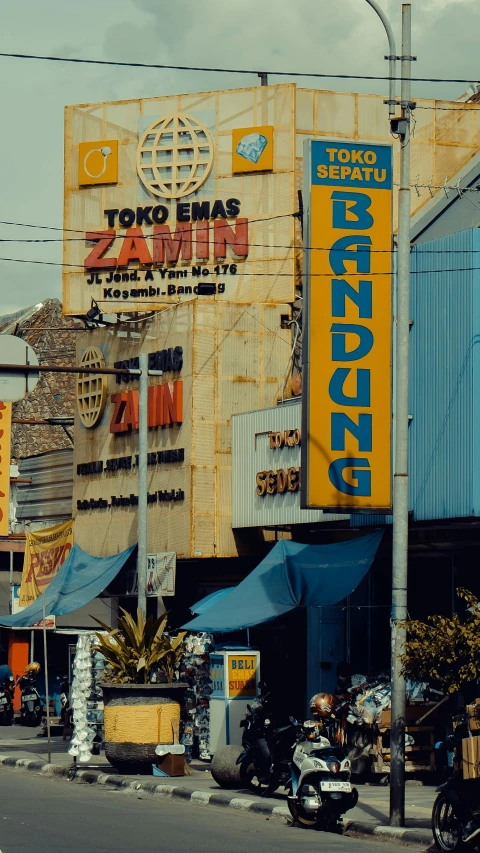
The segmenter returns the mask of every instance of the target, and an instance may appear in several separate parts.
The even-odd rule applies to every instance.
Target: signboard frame
[[[301,509],[320,509],[337,513],[360,512],[389,514],[392,510],[393,458],[392,458],[392,343],[393,343],[393,314],[392,313],[393,164],[391,144],[330,139],[304,141],[304,332],[303,333],[302,451]],[[357,311],[354,317],[362,318],[360,289],[364,282],[370,287],[370,313],[362,313],[368,319],[358,319],[355,329],[363,325],[371,347],[366,348],[366,359],[359,354],[356,359],[351,356],[361,350],[362,336],[348,323],[352,303]],[[335,361],[341,363],[340,348],[345,357],[341,383],[337,384],[351,408],[342,414],[338,401],[329,396]],[[377,176],[372,167],[355,173],[352,164],[347,173],[339,164],[348,162],[373,163],[379,155],[386,174],[379,167],[378,178],[386,181],[384,187],[375,182]],[[319,288],[323,280],[341,285],[343,311],[332,307],[333,288]],[[361,425],[368,424],[370,444],[361,446]],[[359,388],[360,367],[368,394],[362,400]],[[352,385],[349,367],[357,366],[357,386]],[[348,454],[347,437],[359,451],[355,455]],[[344,333],[333,318],[347,317]],[[328,197],[331,213],[328,221],[322,204]],[[352,338],[355,334],[360,342],[352,350]],[[334,433],[334,424],[340,423],[339,436]],[[317,163],[322,152],[327,165]],[[347,416],[357,414],[358,424]],[[345,239],[345,247],[335,249]],[[357,296],[352,285],[358,284]],[[334,421],[337,412],[343,417]],[[361,238],[353,232],[364,232]],[[359,251],[363,242],[365,253]],[[331,250],[339,253],[336,259]],[[312,300],[312,291],[318,285]]]

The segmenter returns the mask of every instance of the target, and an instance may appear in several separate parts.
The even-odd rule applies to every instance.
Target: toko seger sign
[[[304,349],[303,441],[302,453],[302,506],[346,510],[388,510],[391,506],[391,346],[392,152],[390,146],[313,140],[305,143],[305,198],[307,202],[307,225],[305,237],[305,289],[307,324],[307,340]]]

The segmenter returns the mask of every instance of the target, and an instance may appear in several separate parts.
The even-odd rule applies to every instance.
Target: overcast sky
[[[1,0],[0,52],[38,54],[186,65],[385,75],[388,65],[383,59],[387,46],[382,24],[364,0],[191,0],[80,0]],[[23,223],[22,227],[0,226],[0,239],[58,238],[62,235],[25,227],[24,223],[62,227],[63,207],[63,105],[255,85],[258,78],[244,75],[71,65],[0,57],[0,90],[2,117],[0,137],[0,220]],[[419,57],[413,68],[416,76],[480,78],[478,63],[478,35],[480,31],[480,3],[476,0],[412,0],[413,25],[413,53]],[[0,313],[10,312],[47,298],[61,296],[61,268],[0,261],[1,286]],[[14,242],[0,245],[0,257],[61,262],[61,243],[25,244]],[[319,88],[387,94],[387,82],[317,81],[297,77],[296,84]],[[414,97],[456,98],[467,88],[461,84],[418,84],[413,87]],[[392,21],[399,51],[401,0],[378,0]],[[269,82],[287,82],[289,78],[270,76]]]

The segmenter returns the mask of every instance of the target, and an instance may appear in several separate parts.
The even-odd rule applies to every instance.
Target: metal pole
[[[395,88],[396,66],[396,47],[393,32],[390,24],[382,9],[378,5],[376,0],[365,0],[375,11],[380,18],[384,26],[389,43],[390,55],[384,58],[389,59],[389,115],[393,116],[395,112]]]
[[[14,560],[13,551],[10,551],[10,572],[9,576],[10,588],[10,613],[14,612],[13,611],[13,574]]]
[[[148,506],[147,497],[148,492],[147,473],[148,431],[148,354],[142,353],[139,357],[139,365],[141,372],[139,380],[139,449],[138,472],[138,514],[137,518],[138,528],[138,555],[137,559],[138,573],[138,609],[146,619],[146,593],[147,571],[147,510]]]
[[[405,646],[406,638],[405,620],[407,616],[408,536],[408,390],[409,368],[410,270],[410,88],[411,62],[411,4],[402,4],[401,104],[402,114],[399,132],[401,145],[400,154],[400,183],[398,201],[398,254],[396,330],[396,398],[395,421],[395,460],[393,502],[392,596],[391,630],[392,698],[391,721],[390,826],[404,827],[405,813],[405,719],[406,693],[400,658]]]
[[[49,691],[48,686],[48,667],[47,644],[46,617],[45,604],[45,592],[42,596],[43,624],[44,659],[45,683],[46,705],[47,728],[48,750],[48,763],[51,763],[51,746],[50,723]]]

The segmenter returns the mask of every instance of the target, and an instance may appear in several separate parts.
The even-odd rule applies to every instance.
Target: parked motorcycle
[[[13,702],[15,686],[15,682],[13,676],[8,676],[0,687],[0,725],[12,725],[14,721],[14,709]]]
[[[343,814],[354,807],[358,800],[358,792],[351,784],[351,765],[348,755],[348,751],[344,746],[332,745],[324,733],[324,726],[316,720],[307,720],[300,726],[297,740],[293,755],[290,791],[287,801],[290,813],[295,821],[306,827],[314,827],[330,831],[337,831],[340,827],[340,819]]]
[[[455,761],[446,761],[443,770],[443,777],[447,776],[446,781],[437,788],[438,795],[434,803],[432,813],[432,830],[435,842],[438,848],[443,851],[459,851],[467,844],[474,849],[480,842],[480,824],[479,795],[478,783],[474,780],[464,780],[462,771],[454,766]],[[437,749],[442,746],[444,752],[461,754],[461,737],[469,735],[466,726],[462,726],[463,731],[459,728],[454,735],[449,735],[443,743],[437,745]]]
[[[240,724],[243,729],[242,744],[243,750],[237,760],[237,765],[240,765],[240,777],[244,786],[256,790],[266,796],[274,792],[280,786],[286,786],[290,780],[292,755],[297,736],[297,722],[291,718],[287,726],[276,728],[270,715],[269,705],[270,693],[263,693],[247,706],[246,715]]]
[[[20,710],[21,718],[21,724],[28,726],[38,726],[41,721],[43,713],[42,703],[36,686],[37,676],[41,669],[40,664],[33,662],[26,667],[23,674],[17,681],[21,691],[21,706]]]

